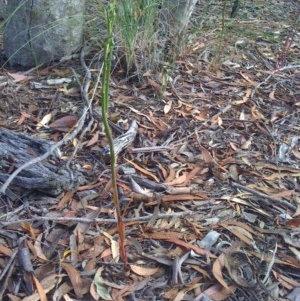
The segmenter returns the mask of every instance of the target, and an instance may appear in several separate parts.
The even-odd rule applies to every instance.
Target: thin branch
[[[272,201],[281,205],[282,206],[286,207],[293,211],[296,211],[297,207],[284,200],[274,197],[268,195],[260,192],[256,190],[249,188],[237,183],[233,182],[231,182],[232,186],[243,190],[249,192],[262,198],[264,198]]]
[[[71,222],[92,223],[105,223],[116,224],[118,220],[114,219],[110,219],[94,218],[95,219],[88,218],[84,218],[76,217],[72,218],[64,217],[33,217],[30,219],[26,219],[14,221],[4,222],[0,222],[0,225],[5,226],[15,225],[18,224],[26,222],[44,221],[61,222]],[[166,213],[162,213],[157,215],[157,219],[169,217],[179,217],[193,214],[189,211],[185,212],[175,212],[170,214]],[[127,218],[123,219],[123,222],[135,222],[133,221],[147,222],[152,218],[152,214],[148,215],[134,218]]]
[[[2,281],[2,280],[6,274],[7,272],[10,268],[13,263],[14,260],[18,252],[18,250],[16,249],[9,258],[9,259],[5,267],[3,268],[2,269],[0,277],[0,281]]]
[[[18,252],[16,249],[13,254],[11,256],[6,266],[7,268],[8,266],[8,270],[6,270],[6,268],[1,271],[2,272],[1,279],[2,281],[2,275],[6,275],[5,279],[2,282],[0,290],[0,300],[2,300],[2,298],[8,286],[10,279],[11,281],[13,270],[14,272],[15,263],[14,261],[16,256]]]
[[[271,271],[275,262],[276,255],[277,251],[277,242],[275,242],[275,246],[272,256],[271,261],[270,261],[266,272],[265,275],[264,279],[262,281],[263,284],[267,284],[267,282],[270,276]]]
[[[76,80],[80,88],[81,94],[82,97],[86,104],[89,111],[90,119],[89,123],[82,131],[77,144],[75,147],[73,152],[69,158],[66,164],[66,167],[71,175],[72,177],[72,172],[70,168],[70,164],[72,160],[73,160],[81,145],[81,142],[86,133],[90,130],[94,122],[93,114],[92,109],[92,104],[94,96],[90,99],[88,98],[88,94],[91,81],[91,72],[87,65],[86,64],[84,58],[85,57],[84,46],[81,51],[80,57],[80,61],[82,66],[85,71],[85,82],[84,87],[81,83],[77,74],[73,68],[71,68],[71,69]],[[99,80],[100,75],[99,74],[96,85],[94,89],[96,90]],[[101,73],[101,69],[100,72],[98,73]]]

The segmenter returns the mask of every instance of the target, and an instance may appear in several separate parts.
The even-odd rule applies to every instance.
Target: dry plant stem
[[[277,243],[276,241],[274,250],[272,256],[272,257],[267,269],[264,279],[262,280],[263,284],[267,284],[267,280],[269,279],[271,271],[272,271],[273,265],[274,265],[277,251]]]
[[[9,260],[6,265],[4,269],[2,269],[0,277],[0,282],[3,279],[6,274],[6,273],[10,268],[18,252],[18,250],[15,250],[14,252],[9,259]]]
[[[145,153],[158,152],[170,150],[173,150],[174,148],[166,146],[155,146],[151,147],[147,147],[137,148],[133,148],[129,151],[132,153]]]
[[[8,212],[5,214],[0,216],[0,220],[4,219],[8,219],[12,217],[17,215],[18,213],[22,211],[28,207],[28,203],[26,201],[26,203],[20,206],[13,211]]]
[[[83,48],[80,55],[80,61],[82,66],[85,71],[85,81],[84,88],[78,78],[77,74],[73,68],[71,68],[72,71],[80,88],[82,98],[83,98],[87,106],[89,111],[90,119],[88,126],[84,128],[79,138],[79,140],[72,154],[68,160],[66,166],[71,175],[73,173],[72,172],[70,168],[70,164],[73,159],[75,156],[81,144],[80,142],[82,141],[84,136],[85,136],[86,132],[90,131],[91,128],[94,122],[93,114],[92,110],[92,106],[93,97],[90,101],[88,98],[88,93],[90,85],[91,79],[91,72],[87,66],[84,59],[85,52],[84,51],[84,46]],[[98,79],[99,81],[99,76]]]
[[[173,285],[180,284],[184,284],[184,281],[181,269],[182,265],[184,262],[189,256],[190,252],[185,253],[182,257],[178,257],[176,256],[173,261],[172,268],[173,266],[172,275],[172,281]]]
[[[0,223],[3,227],[13,225],[20,224],[26,222],[27,222],[31,223],[35,221],[42,221],[63,222],[65,223],[70,222],[74,222],[79,223],[77,222],[85,223],[89,223],[106,224],[104,223],[116,224],[118,221],[115,219],[109,219],[93,218],[95,219],[87,218],[83,218],[77,217],[79,218],[57,217],[32,217],[34,218],[7,222],[0,222]],[[156,218],[158,219],[170,217],[181,217],[186,215],[190,215],[192,214],[191,210],[186,212],[175,212],[170,214],[166,213],[162,213],[157,215]],[[147,222],[151,219],[153,215],[151,213],[150,215],[133,218],[124,218],[123,221],[124,223],[131,222]]]
[[[276,64],[276,68],[278,68],[282,67],[290,49],[295,38],[297,29],[297,19],[299,18],[296,18],[290,28],[289,33],[286,38],[283,48],[278,55],[277,61]],[[298,11],[297,15],[299,15],[300,9],[298,9]]]
[[[15,266],[14,261],[16,256],[18,252],[18,250],[15,250],[8,262],[5,269],[2,272],[0,280],[2,280],[3,276],[6,275],[6,277],[2,284],[0,291],[0,300],[3,300],[3,298],[2,298],[8,286],[9,282],[10,278],[11,279],[13,271]]]
[[[297,207],[293,205],[284,200],[274,197],[270,196],[253,189],[249,188],[237,183],[233,182],[231,182],[232,186],[243,190],[249,192],[262,198],[262,199],[259,200],[263,202],[267,205],[271,205],[269,203],[264,200],[265,199],[267,199],[273,201],[278,204],[284,207],[286,207],[293,211],[296,211]]]

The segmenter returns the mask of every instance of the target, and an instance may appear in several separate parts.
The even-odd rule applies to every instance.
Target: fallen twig
[[[42,221],[63,222],[71,222],[92,223],[107,223],[116,224],[118,220],[114,219],[109,219],[95,218],[93,219],[89,218],[73,217],[75,218],[61,217],[32,217],[34,218],[14,221],[4,222],[0,222],[0,225],[4,226],[8,226],[22,223],[27,222]],[[179,217],[187,215],[191,215],[191,211],[186,211],[188,212],[176,212],[169,214],[171,213],[162,213],[157,215],[157,218],[175,217]],[[136,221],[145,222],[149,221],[152,217],[152,213],[151,215],[132,218],[126,218],[122,220],[125,222],[131,222]]]
[[[1,274],[0,281],[1,279],[2,283],[0,290],[0,300],[2,300],[2,298],[8,286],[9,282],[10,279],[11,281],[12,274],[15,266],[14,262],[18,251],[16,249],[13,254],[11,256],[4,269],[2,269]],[[6,276],[4,280],[2,282],[2,278],[5,276]]]
[[[249,192],[262,198],[264,198],[275,202],[281,205],[282,206],[289,208],[291,210],[296,211],[297,207],[284,200],[274,197],[270,196],[253,189],[249,188],[237,183],[233,182],[231,182],[232,186],[243,190]],[[267,203],[266,205],[268,205]]]
[[[72,160],[73,160],[81,145],[81,143],[80,143],[85,135],[91,128],[94,122],[93,114],[92,109],[92,104],[94,96],[94,93],[91,99],[89,101],[88,94],[89,90],[91,81],[91,72],[85,62],[84,57],[85,56],[84,47],[83,48],[80,55],[80,61],[82,66],[85,71],[85,80],[84,87],[81,83],[77,74],[73,68],[71,68],[71,69],[78,84],[80,88],[81,94],[81,95],[87,106],[89,112],[90,118],[89,124],[83,129],[79,138],[79,140],[75,147],[73,152],[69,158],[66,164],[66,166],[70,174],[72,175],[72,172],[70,168],[70,164]],[[96,90],[100,77],[101,71],[100,71],[98,76],[96,85],[95,90]]]

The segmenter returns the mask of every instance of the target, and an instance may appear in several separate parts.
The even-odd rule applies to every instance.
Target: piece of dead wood
[[[64,166],[64,162],[59,159],[58,150],[56,150],[46,158],[23,169],[12,181],[11,185],[27,190],[37,190],[52,196],[56,196],[63,191],[75,189],[82,179],[81,174],[75,172],[72,177],[70,173]],[[31,160],[39,157],[50,151],[50,150],[55,144],[54,142],[30,136],[0,128],[0,181],[5,182],[14,171]]]
[[[0,224],[2,227],[20,224],[28,222],[31,223],[38,221],[44,221],[42,222],[48,221],[66,223],[75,223],[73,224],[83,223],[112,224],[116,224],[118,220],[114,219],[92,218],[79,217],[75,217],[55,216],[33,216],[32,218],[12,221],[1,221]],[[191,216],[193,212],[189,211],[184,212],[162,213],[157,215],[157,219],[170,218],[178,217]],[[149,213],[149,215],[137,217],[125,218],[122,220],[126,223],[136,223],[134,222],[147,223],[151,219],[153,215]]]
[[[75,127],[70,134],[65,135],[63,139],[55,143],[49,141],[7,131],[3,129],[0,140],[3,144],[3,149],[0,143],[0,156],[3,166],[0,164],[0,180],[5,181],[0,190],[0,194],[8,194],[7,188],[11,184],[22,188],[38,190],[52,196],[55,196],[66,190],[74,190],[83,180],[80,173],[74,173],[70,168],[70,160],[74,157],[74,153],[66,164],[60,161],[57,155],[58,148],[68,142],[73,140],[82,129],[88,112],[90,109],[90,103],[88,106],[83,108],[83,112]],[[82,97],[88,102],[85,92],[89,90],[90,82],[90,70],[85,82],[84,87],[80,84]],[[83,59],[84,57],[84,46],[81,53]]]

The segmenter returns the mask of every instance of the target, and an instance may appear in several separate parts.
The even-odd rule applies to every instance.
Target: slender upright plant
[[[108,139],[110,148],[111,164],[112,183],[113,191],[113,201],[116,212],[120,244],[120,251],[121,257],[126,267],[127,264],[127,258],[125,248],[125,227],[124,223],[122,219],[118,195],[117,182],[116,161],[116,157],[114,149],[114,146],[111,129],[108,122],[107,115],[109,100],[109,86],[111,70],[112,60],[112,55],[114,47],[113,32],[115,22],[116,12],[117,7],[116,4],[116,0],[109,3],[106,13],[107,31],[107,36],[104,41],[104,63],[103,67],[102,88],[102,112],[103,122],[107,139]]]

